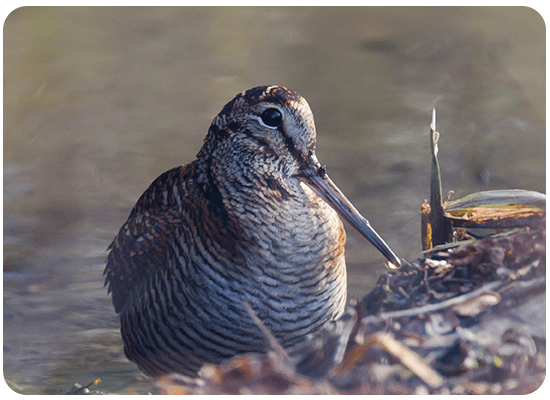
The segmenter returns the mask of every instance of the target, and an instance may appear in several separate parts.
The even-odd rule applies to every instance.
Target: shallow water
[[[545,192],[545,32],[543,20],[533,9],[519,8],[230,8],[24,8],[13,11],[4,24],[4,377],[13,389],[22,393],[66,393],[75,382],[85,384],[100,376],[103,382],[96,388],[110,393],[147,392],[152,387],[123,356],[117,321],[103,285],[105,250],[142,192],[157,175],[174,166],[192,161],[213,118],[236,93],[256,85],[281,84],[296,90],[307,99],[315,115],[318,134],[317,154],[333,180],[400,256],[413,261],[420,251],[419,206],[429,195],[429,125],[432,106],[437,106],[444,191],[454,189],[454,198],[487,189],[521,188]],[[383,269],[384,258],[358,234],[348,229],[347,253],[350,295],[359,296],[367,292]]]

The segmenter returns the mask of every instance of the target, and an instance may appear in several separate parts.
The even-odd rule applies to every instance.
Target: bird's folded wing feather
[[[132,290],[145,277],[157,269],[166,267],[169,248],[169,242],[173,237],[176,228],[182,222],[181,215],[181,196],[185,193],[178,193],[176,197],[177,183],[186,178],[193,168],[192,163],[188,165],[172,169],[159,176],[142,195],[134,207],[127,221],[121,228],[119,232],[109,247],[110,252],[108,256],[105,272],[107,289],[112,295],[116,312],[120,312]]]

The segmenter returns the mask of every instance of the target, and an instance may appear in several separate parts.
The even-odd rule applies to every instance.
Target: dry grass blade
[[[430,126],[430,140],[432,160],[431,174],[430,203],[431,210],[430,215],[430,220],[433,246],[435,246],[446,243],[451,236],[452,229],[449,223],[444,216],[444,209],[442,195],[441,175],[438,157],[438,141],[441,135],[436,130],[436,111],[434,107],[432,114],[432,120]]]
[[[371,348],[376,347],[383,349],[398,360],[413,373],[431,387],[436,388],[441,386],[444,382],[440,374],[432,368],[419,356],[387,333],[380,332],[367,337],[362,344],[350,351],[344,360],[333,372],[333,376],[343,376],[350,372]]]
[[[254,322],[262,332],[271,347],[274,351],[280,364],[281,372],[294,373],[294,365],[290,359],[287,353],[270,331],[267,328],[258,317],[248,302],[244,301],[243,304],[247,312]]]

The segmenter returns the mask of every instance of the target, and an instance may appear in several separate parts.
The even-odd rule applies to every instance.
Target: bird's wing
[[[108,248],[110,250],[104,274],[106,278],[105,283],[108,287],[108,292],[112,293],[113,302],[116,312],[120,312],[134,287],[144,278],[158,269],[166,267],[169,248],[169,242],[173,237],[176,229],[182,222],[182,205],[187,193],[180,193],[182,188],[181,181],[186,182],[194,172],[194,164],[174,168],[162,174],[153,182],[136,203],[128,219]]]

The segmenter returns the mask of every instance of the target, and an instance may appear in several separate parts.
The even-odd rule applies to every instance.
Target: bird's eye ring
[[[266,110],[261,114],[261,118],[264,124],[270,127],[276,128],[277,127],[281,125],[282,121],[282,115],[280,111],[278,109],[274,108],[270,108]]]

